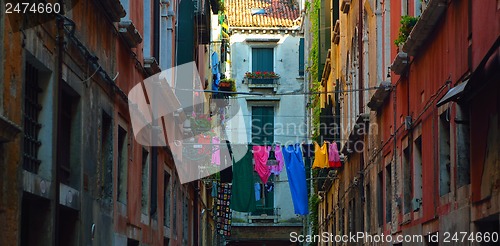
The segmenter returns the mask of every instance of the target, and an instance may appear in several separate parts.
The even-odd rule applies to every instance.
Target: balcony
[[[251,89],[273,89],[274,92],[276,92],[279,84],[279,78],[246,78],[246,79],[248,83],[248,87]]]
[[[279,221],[279,212],[280,208],[269,208],[261,207],[256,209],[258,210],[248,215],[247,220],[248,218],[248,223],[278,223]]]
[[[160,68],[158,63],[154,57],[150,57],[148,58],[144,58],[144,67],[146,71],[150,76],[158,73],[161,72],[161,68]]]
[[[408,61],[409,59],[408,54],[404,52],[399,52],[396,57],[391,66],[391,70],[394,71],[395,74],[399,75],[403,74],[406,70],[409,63]]]
[[[120,1],[121,0],[104,0],[100,1],[103,6],[103,9],[105,9],[107,14],[111,17],[112,21],[116,22],[120,21],[120,19],[126,16],[126,12]]]
[[[341,4],[341,11],[345,14],[347,14],[349,12],[350,8],[351,0],[343,0]]]
[[[389,82],[385,82],[385,81],[380,83],[377,89],[371,98],[367,105],[372,111],[377,111],[383,104],[386,99],[389,95],[391,90],[391,83]]]
[[[335,27],[334,27],[332,40],[334,44],[339,44],[340,38],[340,22],[338,19],[335,24]]]
[[[126,21],[121,21],[118,26],[120,35],[124,38],[128,45],[133,48],[137,47],[138,44],[142,42],[142,38],[132,21],[128,20],[124,20]]]
[[[447,7],[447,4],[445,0],[430,0],[425,8],[422,13],[418,21],[413,28],[409,35],[407,40],[402,48],[403,51],[407,53],[411,56],[415,56],[420,48],[424,45],[426,40],[432,35],[432,32],[438,21],[443,14]]]

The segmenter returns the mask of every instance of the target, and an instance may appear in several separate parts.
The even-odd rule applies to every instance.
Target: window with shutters
[[[102,112],[101,123],[101,127],[100,129],[101,133],[100,150],[101,154],[100,158],[101,163],[102,177],[99,179],[103,182],[102,185],[102,196],[105,200],[110,202],[112,205],[113,187],[113,181],[112,177],[113,173],[113,140],[112,121],[111,116],[104,112]]]
[[[166,170],[164,173],[164,226],[169,227],[170,227],[170,216],[171,198],[170,179],[170,175]]]
[[[450,150],[450,109],[446,109],[439,117],[439,128],[438,126],[439,134],[439,175],[440,187],[439,185],[440,195],[442,196],[450,192],[450,173],[451,169]]]
[[[141,206],[141,210],[142,214],[146,215],[148,214],[149,196],[149,166],[150,160],[149,151],[144,148],[143,147],[142,154],[142,187]]]
[[[117,192],[117,200],[123,204],[127,204],[127,190],[128,156],[128,145],[127,132],[120,125],[118,128],[118,175],[117,179],[118,179],[117,183],[118,187]]]
[[[262,145],[266,144],[271,145],[274,141],[274,107],[270,106],[252,106],[252,143],[256,144],[260,144]]]
[[[59,169],[60,179],[62,183],[69,185],[74,188],[78,188],[80,184],[79,179],[79,174],[81,169],[79,163],[81,158],[79,157],[81,142],[81,127],[80,120],[81,110],[78,110],[79,95],[69,86],[64,82],[61,89],[62,91],[59,101],[58,139],[57,152],[57,158]]]
[[[252,48],[252,72],[258,72],[256,71],[265,72],[269,72],[274,71],[274,49],[272,48]]]
[[[300,38],[299,49],[299,76],[304,76],[304,55],[305,57],[304,50],[304,38]]]

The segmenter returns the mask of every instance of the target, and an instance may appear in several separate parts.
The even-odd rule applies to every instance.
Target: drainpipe
[[[359,114],[364,113],[364,100],[363,96],[364,92],[363,76],[364,78],[363,71],[363,18],[363,1],[359,0],[359,15],[358,36],[358,44],[359,60],[358,64],[359,68],[358,85],[359,90],[358,94],[359,98],[358,108],[359,108],[358,112],[361,113]]]
[[[175,55],[175,49],[173,49],[172,41],[173,31],[173,19],[175,15],[173,8],[173,4],[172,0],[161,0],[160,10],[161,14],[160,21],[160,29],[161,27],[160,36],[160,40],[162,47],[160,50],[159,60],[160,67],[163,69],[167,69],[172,67],[172,56]],[[171,81],[168,82],[171,83]]]
[[[59,222],[60,212],[59,208],[60,198],[60,186],[59,163],[60,161],[57,154],[57,150],[59,139],[58,125],[61,118],[59,111],[59,104],[62,92],[61,90],[63,81],[62,72],[62,68],[63,62],[65,37],[64,32],[64,24],[65,20],[62,16],[64,15],[64,0],[58,0],[62,12],[56,17],[57,33],[56,39],[57,45],[57,49],[55,73],[57,78],[54,84],[54,101],[56,105],[53,109],[54,120],[53,132],[53,136],[56,141],[55,148],[53,148],[54,155],[56,158],[54,167],[52,170],[52,176],[55,180],[54,191],[53,207],[54,215],[54,229],[52,234],[53,238],[53,245],[59,245]]]

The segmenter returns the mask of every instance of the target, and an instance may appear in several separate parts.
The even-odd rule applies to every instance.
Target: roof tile
[[[226,9],[226,13],[228,17],[228,25],[235,27],[292,27],[299,24],[295,21],[299,16],[299,9],[297,4],[294,4],[294,1],[286,0],[225,0]],[[260,14],[252,15],[251,10],[253,8],[261,8],[265,10],[265,14]]]

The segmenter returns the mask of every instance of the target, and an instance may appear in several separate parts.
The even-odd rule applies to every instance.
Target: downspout
[[[150,214],[151,216],[157,213],[158,191],[157,187],[158,183],[158,151],[157,147],[153,146],[151,148],[152,159],[151,157],[152,162],[151,167],[152,172],[150,185],[151,193],[154,194],[153,198],[156,198],[151,200],[150,209]],[[159,10],[160,12],[159,5],[159,0],[154,0],[153,11],[154,24],[153,25],[153,56],[159,64],[159,44],[160,46],[159,37]],[[156,142],[158,137],[155,133],[157,131],[153,131],[152,139],[154,144]],[[156,120],[153,120],[153,128],[155,129],[159,127]],[[153,103],[152,105],[154,113],[158,110],[155,108],[159,106]],[[155,99],[151,100],[155,102]]]
[[[62,69],[64,52],[64,37],[65,39],[64,24],[65,20],[62,16],[65,14],[64,9],[64,0],[58,0],[58,3],[62,6],[60,15],[56,15],[57,34],[56,38],[57,46],[57,54],[55,72],[57,78],[54,84],[54,102],[56,102],[56,106],[52,108],[54,110],[53,114],[55,119],[53,129],[53,136],[56,141],[55,146],[57,147],[53,149],[54,155],[56,158],[54,167],[52,171],[52,175],[55,181],[54,190],[54,196],[53,203],[54,215],[53,238],[53,245],[59,245],[59,224],[60,212],[59,208],[60,198],[59,192],[60,193],[59,156],[57,153],[59,138],[58,125],[61,119],[61,116],[59,112],[59,108],[60,100],[62,92],[61,90],[63,81],[62,73]]]
[[[363,87],[364,89],[363,79],[364,75],[363,74],[363,24],[363,1],[359,0],[359,16],[358,37],[357,42],[358,40],[358,50],[359,58],[358,67],[359,71],[358,80],[358,89],[359,87],[358,95],[359,99],[358,106],[358,111],[360,114],[364,113],[364,100],[363,96],[364,92]]]
[[[153,34],[153,55],[156,59],[159,65],[160,61],[160,55],[159,57],[160,51],[160,0],[154,0],[153,11],[153,18],[154,22],[153,29],[154,27]]]

